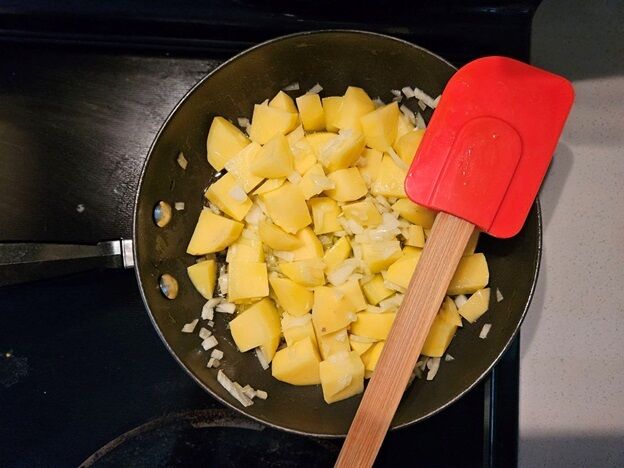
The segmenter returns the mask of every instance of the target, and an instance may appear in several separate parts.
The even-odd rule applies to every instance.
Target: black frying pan
[[[440,94],[455,68],[440,57],[406,42],[378,34],[349,31],[327,31],[298,34],[269,41],[242,53],[225,63],[201,80],[182,100],[170,115],[154,141],[143,170],[136,199],[134,223],[134,262],[142,296],[153,323],[165,345],[180,364],[197,383],[222,402],[255,419],[275,427],[308,435],[327,436],[345,435],[360,400],[358,396],[330,405],[325,404],[319,387],[296,387],[274,380],[269,371],[263,371],[253,353],[239,354],[231,340],[225,316],[218,314],[214,330],[225,356],[221,367],[231,379],[268,391],[269,399],[244,409],[216,382],[216,370],[206,368],[207,354],[201,350],[199,337],[180,333],[182,325],[198,317],[204,301],[194,289],[186,273],[186,267],[195,261],[185,252],[203,203],[203,192],[216,175],[206,160],[206,137],[212,118],[220,115],[235,121],[238,116],[250,117],[254,104],[271,97],[288,84],[299,82],[303,91],[319,82],[324,87],[323,95],[341,95],[349,84],[363,87],[369,94],[390,101],[390,91],[408,85],[417,86],[432,96]],[[456,360],[443,363],[434,381],[416,380],[407,390],[393,422],[393,427],[406,426],[436,413],[463,395],[489,371],[511,342],[527,310],[537,277],[541,245],[541,226],[539,208],[536,202],[520,235],[507,241],[482,236],[478,249],[486,254],[490,268],[491,286],[500,289],[505,300],[493,304],[484,319],[459,331],[448,351]],[[60,245],[39,250],[39,246],[20,246],[22,254],[11,256],[0,248],[0,257],[18,262],[28,258],[45,261],[52,252],[61,259],[72,255],[73,249],[65,251]],[[161,229],[153,220],[154,207],[161,200],[173,205],[177,201],[185,202],[185,211],[174,211],[172,221]],[[167,272],[179,282],[179,295],[171,301],[160,292],[159,278]],[[106,244],[96,247],[82,247],[82,259],[96,258],[107,247],[107,263],[116,264],[118,250]],[[478,339],[481,323],[489,322],[493,325],[486,340]],[[175,160],[181,150],[190,163],[184,171]]]

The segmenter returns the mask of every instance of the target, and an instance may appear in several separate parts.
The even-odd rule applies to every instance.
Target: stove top
[[[348,22],[339,19],[349,2],[340,5],[334,14],[305,2],[271,2],[269,6],[241,0],[233,3],[209,2],[195,10],[183,1],[173,10],[163,2],[149,3],[150,15],[141,1],[114,4],[79,7],[78,2],[16,2],[0,11],[0,183],[4,189],[0,202],[0,241],[35,241],[85,243],[130,236],[133,198],[144,157],[162,121],[187,90],[225,57],[258,40],[288,32],[325,27],[355,27],[397,35],[424,46],[460,64],[476,56],[498,52],[528,60],[530,16],[537,2],[492,4],[485,2],[444,3],[445,7],[421,7],[417,21],[407,22],[397,1],[394,16],[386,11],[377,15],[354,14]],[[72,466],[77,464],[112,466],[184,466],[202,464],[225,466],[330,466],[338,452],[341,441],[301,437],[267,428],[226,409],[199,388],[173,360],[159,340],[144,309],[132,271],[99,271],[0,289],[0,466]],[[438,415],[409,428],[391,433],[377,462],[381,467],[416,461],[425,466],[510,466],[516,464],[519,348],[517,339],[487,380]],[[479,25],[493,32],[486,41]]]

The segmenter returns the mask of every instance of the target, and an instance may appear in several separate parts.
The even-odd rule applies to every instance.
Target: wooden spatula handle
[[[446,291],[475,225],[449,214],[438,213],[430,234],[382,352],[374,373],[367,387],[335,466],[343,468],[366,467],[372,466],[415,366],[434,318],[444,298]]]

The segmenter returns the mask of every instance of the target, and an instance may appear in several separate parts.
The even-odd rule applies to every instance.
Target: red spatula
[[[475,225],[492,236],[506,238],[515,235],[522,227],[545,174],[573,101],[572,85],[561,77],[514,60],[502,57],[488,57],[473,61],[460,69],[449,81],[431,120],[408,174],[405,184],[407,195],[414,202],[439,211],[373,375],[367,387],[336,464],[346,468],[372,466],[416,363],[432,323]]]

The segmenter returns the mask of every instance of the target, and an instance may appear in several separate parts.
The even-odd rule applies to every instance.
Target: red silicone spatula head
[[[449,81],[430,122],[408,174],[405,185],[408,196],[416,203],[463,218],[494,236],[504,238],[513,236],[521,229],[548,167],[564,124],[573,102],[574,94],[571,84],[564,78],[518,61],[503,57],[486,57],[474,61],[461,68]]]

